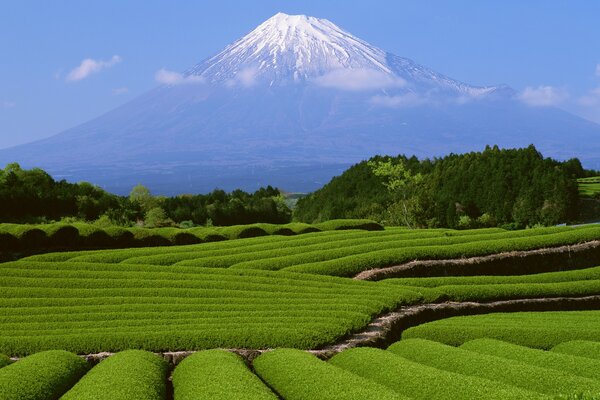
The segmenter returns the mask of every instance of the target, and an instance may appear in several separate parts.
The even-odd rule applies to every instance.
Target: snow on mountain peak
[[[226,47],[223,51],[188,70],[185,75],[199,76],[207,82],[222,83],[228,86],[250,87],[261,81],[269,85],[302,82],[311,82],[321,86],[349,90],[363,90],[396,88],[400,87],[413,91],[419,88],[423,91],[437,90],[475,97],[493,92],[495,87],[479,88],[454,80],[404,58],[386,52],[358,38],[327,20],[304,15],[290,15],[278,12],[245,36]]]
[[[247,35],[228,46],[220,53],[193,68],[188,73],[205,76],[209,81],[225,81],[252,70],[258,75],[263,75],[272,81],[300,81],[318,77],[329,72],[341,69],[351,69],[374,70],[389,74],[392,72],[387,65],[385,52],[350,34],[327,20],[303,15],[290,15],[279,13],[264,22]]]

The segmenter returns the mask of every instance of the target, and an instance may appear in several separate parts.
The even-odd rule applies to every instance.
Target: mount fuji
[[[57,177],[90,181],[118,193],[127,193],[135,183],[143,183],[157,193],[205,192],[216,187],[252,189],[269,184],[291,191],[314,190],[354,163],[377,154],[432,156],[483,149],[487,144],[508,147],[535,145],[545,155],[561,159],[579,157],[587,167],[600,167],[600,126],[556,108],[527,106],[520,101],[517,92],[505,85],[478,87],[457,81],[407,59],[386,52],[354,36],[327,20],[304,16],[278,13],[222,51],[178,75],[161,70],[157,75],[166,83],[95,119],[46,139],[0,151],[0,162],[20,162],[24,167],[40,166]]]

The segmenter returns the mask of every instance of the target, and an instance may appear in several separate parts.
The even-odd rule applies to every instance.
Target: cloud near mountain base
[[[406,86],[406,80],[381,71],[370,69],[338,69],[314,79],[314,83],[322,87],[353,91],[363,91],[402,87]]]

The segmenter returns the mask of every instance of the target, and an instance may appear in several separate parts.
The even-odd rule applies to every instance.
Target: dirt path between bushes
[[[486,275],[520,275],[569,270],[582,269],[600,265],[600,240],[577,244],[531,250],[506,252],[485,256],[454,259],[428,260],[417,260],[395,266],[366,270],[356,275],[353,279],[360,280],[376,281],[384,279],[403,277],[463,276]]]

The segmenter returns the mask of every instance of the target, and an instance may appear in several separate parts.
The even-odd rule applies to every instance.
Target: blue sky
[[[215,53],[279,11],[291,14],[305,14],[328,19],[374,45],[401,56],[407,57],[453,78],[477,85],[507,84],[522,92],[524,98],[533,103],[558,106],[600,123],[600,1],[573,0],[569,1],[515,0],[493,1],[403,1],[399,0],[383,1],[230,1],[116,1],[60,1],[3,0],[0,15],[0,149],[49,136],[99,115],[156,86],[155,73],[161,69],[181,71]]]

